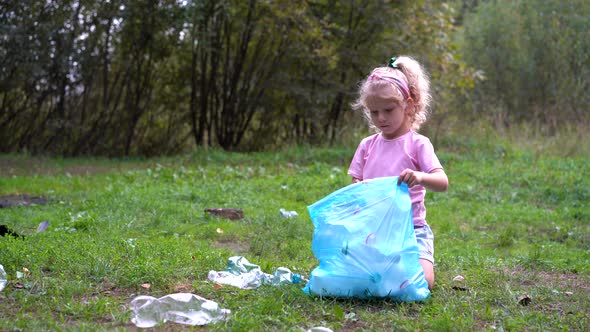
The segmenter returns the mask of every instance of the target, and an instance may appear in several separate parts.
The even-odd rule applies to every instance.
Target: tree
[[[241,142],[256,115],[269,105],[264,104],[273,89],[270,82],[275,82],[280,73],[280,69],[287,64],[288,53],[294,49],[296,42],[304,32],[297,29],[297,24],[303,20],[305,1],[282,1],[264,2],[251,0],[246,2],[240,1],[213,1],[191,2],[189,9],[191,13],[190,36],[187,40],[191,51],[189,68],[191,75],[190,112],[195,144],[213,144],[213,140],[225,149],[235,149]]]
[[[590,40],[584,36],[590,28],[590,4],[586,1],[558,1],[524,0],[516,2],[489,2],[478,6],[476,12],[466,18],[464,30],[465,39],[462,49],[469,64],[483,70],[486,79],[477,85],[477,96],[473,103],[473,109],[478,115],[485,111],[492,111],[499,124],[509,125],[511,121],[533,121],[555,128],[560,123],[587,123],[588,117],[584,111],[589,102],[587,91],[590,86],[589,74]]]
[[[113,156],[176,153],[197,146],[219,146],[228,150],[256,150],[288,144],[334,144],[341,138],[339,134],[364,125],[346,111],[356,92],[357,83],[376,65],[383,64],[395,54],[417,54],[442,84],[460,85],[464,68],[456,55],[447,31],[450,15],[445,4],[431,1],[305,0],[254,0],[130,1],[114,0],[20,1],[12,0],[0,8],[0,152],[24,151],[68,155],[96,154]]]

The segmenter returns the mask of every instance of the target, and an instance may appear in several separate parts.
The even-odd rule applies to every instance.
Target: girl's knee
[[[433,263],[425,259],[419,259],[419,261],[424,271],[425,278],[428,284],[429,289],[432,290],[434,286],[434,282],[435,278],[434,271]]]

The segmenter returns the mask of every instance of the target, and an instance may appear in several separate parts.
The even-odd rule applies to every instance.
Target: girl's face
[[[400,102],[388,95],[386,89],[379,89],[382,91],[376,91],[367,96],[365,100],[365,104],[369,111],[371,120],[376,127],[381,131],[384,138],[389,139],[393,139],[401,136],[409,131],[411,127],[408,114],[411,101],[411,98],[406,102]]]

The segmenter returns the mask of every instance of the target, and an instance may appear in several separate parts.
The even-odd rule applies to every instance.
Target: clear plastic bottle
[[[0,263],[0,291],[2,291],[5,287],[7,283],[7,275],[5,271],[4,270],[3,266]]]
[[[245,273],[237,274],[227,271],[209,271],[208,275],[208,279],[214,282],[219,284],[228,285],[236,287],[243,289],[252,289],[257,288],[263,284],[268,277],[266,274],[259,269],[255,269]]]
[[[270,279],[270,283],[273,285],[289,284],[289,283],[293,284],[297,284],[301,283],[302,279],[301,275],[293,273],[291,270],[285,267],[278,267],[275,271]]]
[[[228,309],[223,309],[215,302],[191,293],[175,293],[159,298],[144,295],[136,297],[131,301],[130,306],[134,313],[132,321],[137,327],[144,328],[149,328],[168,321],[188,325],[203,325],[227,319],[231,311]]]

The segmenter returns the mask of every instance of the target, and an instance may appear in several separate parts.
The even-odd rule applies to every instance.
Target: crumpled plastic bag
[[[275,286],[286,284],[296,284],[301,283],[302,277],[298,274],[293,273],[291,270],[285,267],[276,268],[273,274],[264,273],[259,266],[250,262],[244,256],[233,256],[228,259],[228,266],[227,271],[209,271],[208,275],[208,279],[216,283],[233,286],[243,289],[252,289],[260,287],[263,284],[269,284]]]
[[[334,297],[369,299],[374,298],[387,298],[397,301],[423,301],[429,297],[430,293],[423,269],[419,262],[419,251],[414,231],[411,204],[408,188],[406,184],[397,185],[398,177],[385,177],[359,182],[340,189],[307,207],[315,229],[312,241],[312,250],[320,264],[311,272],[309,281],[303,289],[307,294]]]

